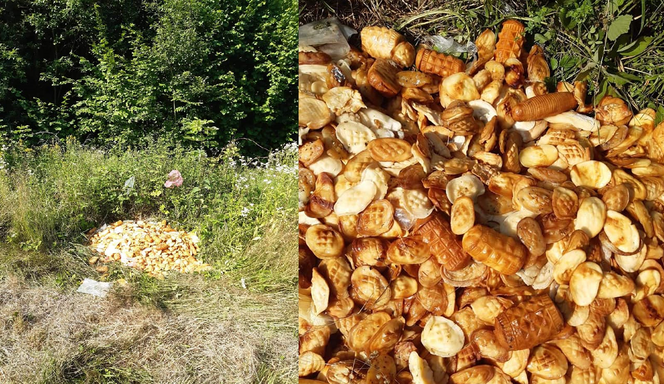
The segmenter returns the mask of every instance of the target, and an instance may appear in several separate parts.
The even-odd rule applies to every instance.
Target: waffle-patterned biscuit
[[[458,270],[466,266],[470,262],[470,257],[462,248],[457,236],[452,233],[450,226],[444,218],[437,214],[433,214],[431,218],[418,229],[416,233],[420,234],[425,242],[429,244],[431,252],[438,262],[445,267],[445,269],[453,271]]]
[[[527,368],[528,371],[535,376],[550,380],[558,379],[564,376],[568,369],[568,363],[566,358],[560,349],[553,345],[545,344],[535,348],[531,354]]]
[[[552,205],[552,209],[555,215],[559,218],[572,218],[576,216],[578,209],[579,200],[577,194],[573,191],[567,188],[561,187],[556,187],[553,192],[551,197]]]
[[[393,222],[394,208],[387,199],[373,201],[359,216],[357,227],[358,234],[362,236],[377,236],[386,232],[391,228]]]
[[[399,162],[407,160],[412,157],[411,146],[407,141],[401,139],[389,138],[382,138],[371,141],[368,145],[368,150],[374,160],[381,162]]]
[[[430,258],[431,254],[426,243],[420,239],[415,237],[405,237],[396,240],[391,243],[387,251],[387,259],[394,264],[406,265],[411,264],[420,264]]]
[[[415,49],[403,36],[394,30],[383,27],[374,26],[370,26],[362,29],[361,33],[362,49],[373,57],[381,59],[392,59],[402,67],[408,67],[412,66],[415,56]]]
[[[303,144],[299,149],[299,160],[306,166],[308,166],[316,160],[323,154],[324,150],[324,146],[322,140],[318,139],[317,140]]]
[[[460,327],[452,321],[442,316],[432,316],[427,322],[422,332],[421,341],[425,348],[431,353],[438,356],[445,357],[453,356],[463,348],[464,344],[464,335]]]
[[[350,154],[357,154],[364,150],[369,142],[376,139],[375,133],[370,129],[364,125],[358,122],[348,121],[338,125],[336,129],[336,134],[339,141]]]
[[[387,280],[376,270],[368,266],[364,266],[355,269],[351,277],[351,296],[357,301],[370,308],[383,306],[390,300],[391,294]]]
[[[332,257],[336,257],[340,256],[343,250],[344,244],[343,240],[340,234],[332,228],[323,224],[310,226],[307,230],[305,236],[307,245],[315,256],[322,259]]]
[[[411,214],[414,218],[421,219],[428,217],[432,212],[434,208],[433,204],[429,199],[426,191],[422,189],[404,189],[403,192],[402,207]]]
[[[590,160],[590,152],[589,148],[583,147],[579,141],[573,140],[566,140],[565,142],[556,146],[559,156],[565,160],[570,167],[583,162]]]
[[[493,379],[496,374],[496,370],[493,366],[485,365],[478,365],[471,367],[460,370],[450,375],[450,379],[452,383],[470,383],[474,384],[489,383]]]
[[[485,226],[478,224],[465,233],[462,242],[463,250],[469,254],[475,260],[481,262],[505,275],[511,275],[516,273],[524,264],[527,254],[527,250],[524,245],[514,239]]]
[[[398,83],[396,79],[399,68],[392,60],[377,59],[370,68],[367,74],[367,79],[370,85],[381,94],[386,97],[393,97],[397,95],[402,88]]]

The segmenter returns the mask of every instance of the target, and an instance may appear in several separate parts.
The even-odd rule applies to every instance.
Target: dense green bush
[[[72,135],[84,142],[107,146],[143,146],[157,137],[189,147],[217,150],[232,138],[249,138],[264,147],[275,148],[294,137],[296,67],[296,2],[288,0],[266,1],[182,0],[7,0],[0,5],[0,124],[5,140],[23,139],[28,143],[37,144],[55,135],[62,138]],[[244,147],[253,141],[242,141]]]

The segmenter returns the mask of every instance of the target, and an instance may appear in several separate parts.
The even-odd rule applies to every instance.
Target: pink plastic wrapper
[[[173,170],[169,173],[168,178],[164,185],[167,188],[180,187],[182,184],[183,180],[182,176],[178,170]]]

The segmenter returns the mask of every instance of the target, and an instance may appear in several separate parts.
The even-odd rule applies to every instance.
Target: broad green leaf
[[[604,53],[604,46],[602,45],[598,45],[593,53],[593,57],[592,58],[593,62],[599,65],[600,61],[601,63],[601,58],[603,57]]]
[[[594,102],[596,104],[598,104],[605,95],[606,95],[608,87],[608,82],[606,79],[602,79],[600,83],[599,89],[600,91],[595,95]]]
[[[652,41],[654,37],[648,36],[640,37],[629,45],[623,48],[619,49],[619,53],[624,56],[634,56],[638,55],[644,51],[649,45]]]
[[[618,11],[620,6],[623,4],[623,0],[609,0],[607,4],[607,11],[612,14],[614,14]]]
[[[620,73],[607,73],[607,79],[611,82],[618,85],[624,85],[629,83],[640,82],[643,80],[637,76],[622,72]]]
[[[618,56],[618,50],[632,43],[631,34],[624,34],[620,36],[610,48],[610,49],[606,54],[606,56],[612,59]]]
[[[619,93],[616,89],[616,88],[611,85],[609,85],[607,91],[607,95],[615,97],[621,97]]]
[[[631,15],[621,15],[612,21],[608,29],[608,34],[607,36],[609,40],[614,41],[621,35],[628,32],[632,19],[633,19]]]
[[[661,122],[664,121],[664,106],[659,106],[657,109],[657,111],[655,119],[655,125],[657,125]]]
[[[642,78],[636,75],[629,73],[624,72],[620,72],[619,74],[620,76],[633,82],[642,82],[643,80]]]
[[[579,73],[576,77],[574,81],[586,81],[590,75],[596,67],[595,63],[591,62],[589,62]]]
[[[572,68],[576,66],[578,62],[578,58],[573,56],[564,55],[561,59],[559,63],[560,67],[565,68],[563,69],[568,69]]]
[[[565,8],[561,8],[558,14],[561,24],[567,29],[573,29],[576,24],[576,22],[571,18],[567,16],[567,9]]]

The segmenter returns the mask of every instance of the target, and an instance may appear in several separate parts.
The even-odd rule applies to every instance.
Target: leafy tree
[[[45,138],[73,135],[81,140],[104,145],[137,146],[148,145],[157,136],[192,147],[204,147],[212,152],[233,138],[246,138],[245,151],[257,150],[251,140],[271,148],[293,139],[295,132],[295,105],[297,6],[295,1],[153,0],[7,0],[0,10],[0,111],[0,125],[6,137],[38,143]]]

